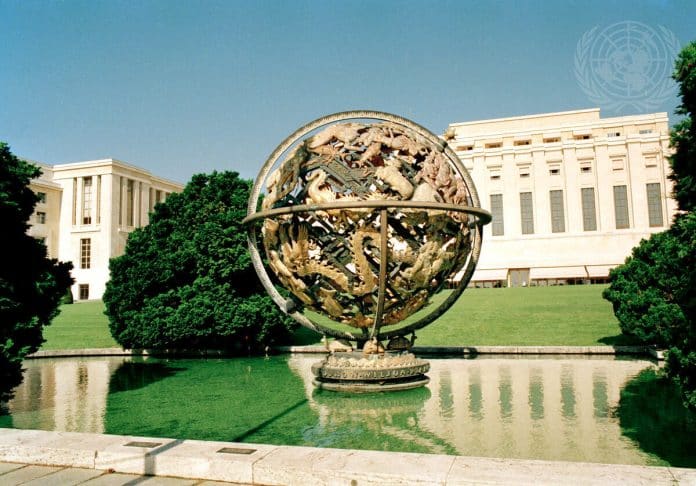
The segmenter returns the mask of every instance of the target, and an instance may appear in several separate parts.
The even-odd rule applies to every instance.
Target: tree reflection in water
[[[656,455],[673,466],[682,467],[696,467],[696,454],[694,450],[694,438],[696,434],[696,414],[687,410],[683,405],[676,385],[652,369],[646,369],[629,382],[622,390],[619,405],[616,412],[619,418],[622,433],[638,443],[642,450]]]

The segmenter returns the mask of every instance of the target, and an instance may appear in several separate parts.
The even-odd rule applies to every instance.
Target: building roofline
[[[68,163],[54,165],[52,168],[54,172],[59,172],[90,167],[95,167],[116,166],[123,169],[136,171],[146,174],[153,179],[162,182],[175,186],[183,188],[185,184],[162,177],[154,175],[151,171],[122,161],[117,159],[108,158],[106,159],[101,159]]]
[[[498,118],[476,120],[464,122],[457,122],[449,124],[448,127],[454,127],[503,122],[510,121],[516,121],[528,119],[533,119],[550,117],[592,113],[596,112],[599,116],[600,108],[592,108],[590,109],[575,110],[569,111],[544,113]],[[620,119],[638,120],[644,118],[668,118],[668,112],[657,112],[651,113],[632,115],[628,115],[604,118],[598,117],[596,121],[603,122]]]
[[[527,134],[544,132],[556,132],[570,129],[577,131],[594,127],[601,127],[621,123],[637,124],[643,122],[669,122],[668,112],[663,112],[603,118],[599,117],[599,108],[592,109],[540,114],[456,123],[450,124],[447,128],[462,129],[461,133],[457,133],[456,140],[460,141],[472,139],[484,139],[492,135],[498,138],[518,134]],[[531,122],[527,128],[509,128],[503,129],[495,126],[496,123],[529,120],[558,116],[583,114],[597,113],[597,118],[590,120],[577,120],[573,121],[560,119],[555,123],[550,123],[545,126],[536,126]],[[472,135],[466,133],[466,127],[479,127],[491,124],[490,129],[485,128]]]
[[[588,109],[574,110],[558,112],[544,113],[507,117],[487,119],[476,120],[464,122],[457,122],[447,125],[450,127],[454,127],[474,125],[510,121],[541,118],[553,116],[570,115],[589,113],[597,113],[599,116],[600,108],[590,108]]]

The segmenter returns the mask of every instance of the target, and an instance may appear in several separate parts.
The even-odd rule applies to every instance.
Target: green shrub
[[[247,248],[246,231],[241,222],[245,215],[251,182],[239,178],[235,172],[195,175],[181,194],[171,194],[165,202],[157,205],[148,225],[130,234],[124,255],[110,261],[111,276],[103,298],[111,332],[115,340],[125,348],[258,350],[269,344],[287,340],[295,324],[291,318],[281,312],[266,294],[253,269]]]

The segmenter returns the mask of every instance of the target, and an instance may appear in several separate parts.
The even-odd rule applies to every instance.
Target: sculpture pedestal
[[[314,384],[319,388],[333,391],[362,392],[405,390],[424,386],[429,382],[429,378],[424,374],[429,370],[430,364],[426,361],[416,357],[412,354],[400,352],[368,355],[364,355],[359,351],[349,353],[333,353],[323,360],[312,365],[312,371],[315,377]]]

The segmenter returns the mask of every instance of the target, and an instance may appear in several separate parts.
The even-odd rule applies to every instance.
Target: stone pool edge
[[[664,352],[651,346],[640,345],[630,346],[415,346],[411,349],[415,354],[438,355],[454,357],[459,356],[470,356],[490,354],[543,355],[638,355],[647,356],[660,361],[664,360]],[[69,357],[109,356],[134,356],[169,355],[211,357],[226,356],[224,352],[212,350],[205,351],[195,350],[161,350],[155,351],[140,349],[102,348],[89,348],[85,349],[41,350],[26,356],[26,359]],[[325,354],[329,352],[324,345],[308,345],[306,346],[277,346],[271,349],[275,353]]]
[[[696,469],[683,468],[508,459],[376,451],[352,450],[156,438],[69,432],[57,432],[0,428],[0,462],[85,468],[116,472],[264,485],[347,484],[453,485],[472,484],[696,484]]]

